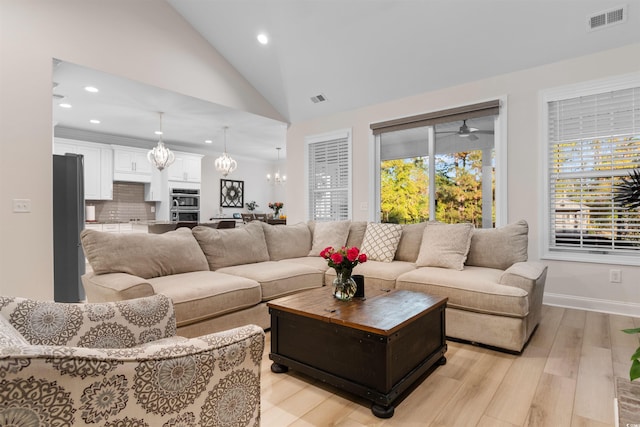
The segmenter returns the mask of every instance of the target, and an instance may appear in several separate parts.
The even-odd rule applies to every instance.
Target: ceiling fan
[[[436,132],[436,134],[454,134],[460,137],[470,138],[468,140],[477,140],[478,136],[474,134],[489,134],[493,135],[495,131],[488,131],[477,129],[479,128],[469,127],[466,123],[466,118],[460,127],[458,131],[448,131]]]

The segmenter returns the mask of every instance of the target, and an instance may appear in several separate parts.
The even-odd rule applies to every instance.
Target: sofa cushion
[[[262,288],[262,300],[266,301],[307,289],[321,287],[323,284],[324,273],[314,268],[297,263],[290,263],[286,261],[269,261],[261,263],[242,265],[227,267],[218,270],[219,272],[232,275],[236,275],[252,279],[259,283]]]
[[[327,247],[339,248],[346,245],[351,223],[352,221],[347,220],[343,221],[338,221],[316,222],[313,225],[313,232],[312,247],[308,255],[311,256],[319,256],[320,252]]]
[[[475,266],[494,268],[505,270],[515,263],[527,261],[528,255],[528,225],[526,221],[522,220],[494,229],[475,229],[472,234],[470,248],[465,264]]]
[[[396,288],[423,292],[434,295],[448,297],[448,307],[484,313],[521,318],[526,317],[529,312],[529,295],[525,290],[512,286],[502,285],[498,283],[503,273],[503,270],[469,266],[462,271],[432,267],[419,268],[400,275],[396,282]]]
[[[366,263],[358,264],[353,270],[352,274],[357,274],[365,276],[365,289],[369,289],[373,287],[380,289],[394,289],[396,280],[402,274],[416,269],[415,264],[401,261],[386,262],[374,261],[367,261]],[[336,276],[336,272],[333,268],[329,268],[326,273],[325,285],[330,285]]]
[[[287,262],[296,263],[308,266],[313,268],[321,272],[326,272],[329,268],[327,260],[321,257],[311,256],[304,256],[306,257],[289,258],[279,261],[282,262]]]
[[[311,232],[306,223],[300,223],[292,225],[271,225],[265,222],[261,222],[263,229],[268,250],[270,260],[276,261],[288,258],[304,257],[308,255],[311,248]]]
[[[161,234],[123,233],[109,233],[86,229],[81,232],[81,240],[85,254],[95,274],[118,273],[126,273],[147,279],[155,277],[198,271],[208,270],[207,260],[189,228],[182,228],[177,230]]]
[[[154,278],[148,281],[156,293],[166,295],[173,301],[177,326],[179,327],[232,312],[258,304],[261,300],[261,288],[257,282],[247,278],[210,271],[201,271]]]
[[[395,260],[410,262],[415,262],[419,253],[426,222],[422,222],[420,223],[402,225],[402,234],[395,255]]]
[[[345,245],[348,247],[352,247],[354,246],[360,248],[363,242],[367,227],[367,221],[351,221],[349,229],[348,237]]]
[[[440,267],[458,270],[462,270],[469,250],[473,226],[467,223],[453,224],[447,224],[435,222],[429,222],[425,227],[419,253],[415,264],[420,267]]]
[[[269,255],[263,229],[261,223],[254,221],[242,227],[230,229],[215,229],[203,226],[197,226],[193,229],[193,233],[206,257],[210,270],[216,270],[223,267],[237,265],[261,262],[269,260]]]
[[[391,262],[394,258],[402,232],[402,226],[398,224],[382,223],[368,223],[360,251],[367,255],[367,260],[386,262]]]

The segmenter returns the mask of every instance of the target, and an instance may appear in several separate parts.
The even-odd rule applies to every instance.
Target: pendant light
[[[275,184],[284,184],[286,181],[286,177],[285,175],[281,175],[280,172],[279,167],[273,176],[273,180]],[[280,153],[281,147],[277,147],[278,159],[278,165],[280,161]],[[272,178],[271,174],[267,174],[267,181],[269,181],[270,182]]]
[[[228,127],[224,127],[224,151],[222,155],[215,160],[215,168],[225,177],[232,172],[237,168],[237,162],[233,159],[227,154],[226,145],[227,133]]]
[[[159,111],[160,121],[160,130],[159,132],[160,138],[156,147],[155,147],[148,152],[147,157],[150,163],[156,167],[160,171],[168,167],[174,162],[175,158],[174,153],[167,148],[164,144],[162,140],[162,121],[163,113]]]

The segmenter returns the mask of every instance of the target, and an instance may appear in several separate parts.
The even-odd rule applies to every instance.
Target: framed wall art
[[[220,207],[231,207],[240,208],[244,207],[244,181],[221,179],[220,182]]]

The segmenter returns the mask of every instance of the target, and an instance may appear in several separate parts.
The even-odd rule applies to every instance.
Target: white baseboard
[[[614,314],[635,317],[640,317],[640,304],[636,303],[627,303],[618,301],[598,299],[569,295],[545,293],[543,299],[543,303],[547,305],[601,312],[610,314]]]

